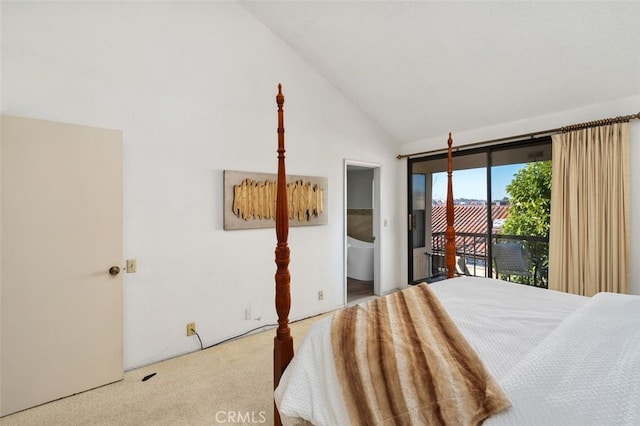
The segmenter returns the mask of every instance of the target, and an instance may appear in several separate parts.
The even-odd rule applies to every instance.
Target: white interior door
[[[2,245],[1,296],[1,415],[5,415],[63,397],[122,379],[123,375],[122,294],[122,276],[108,273],[112,265],[123,269],[122,252],[122,133],[117,131],[14,117],[2,116],[1,177],[2,214],[0,231]]]

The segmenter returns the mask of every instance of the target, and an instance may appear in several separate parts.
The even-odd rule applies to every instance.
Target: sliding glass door
[[[453,185],[456,238],[456,262],[458,274],[488,277],[503,274],[496,267],[493,249],[497,242],[515,242],[525,250],[532,248],[537,257],[538,269],[529,274],[536,274],[533,281],[540,285],[539,273],[544,271],[546,247],[543,240],[547,236],[520,235],[524,229],[514,229],[514,215],[509,219],[513,194],[509,194],[508,187],[513,192],[527,186],[527,182],[512,184],[515,178],[526,171],[534,174],[547,168],[527,165],[531,163],[550,163],[551,147],[549,137],[537,140],[456,152],[453,161]],[[447,177],[446,172],[447,162],[446,153],[428,157],[409,159],[408,164],[408,211],[409,239],[408,274],[410,283],[429,282],[444,278],[446,272],[444,264],[444,234],[446,227],[446,214],[445,209]],[[509,248],[505,245],[498,247],[498,251]],[[505,225],[511,234],[504,234]],[[542,203],[536,199],[532,203]],[[514,276],[515,281],[522,280]]]

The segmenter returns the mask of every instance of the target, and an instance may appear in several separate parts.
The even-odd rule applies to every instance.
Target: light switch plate
[[[126,262],[126,272],[129,273],[133,273],[137,272],[137,263],[136,259],[128,259]]]

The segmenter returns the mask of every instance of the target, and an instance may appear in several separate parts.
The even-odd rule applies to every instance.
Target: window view
[[[542,161],[522,165],[513,176],[512,180],[505,188],[508,195],[509,209],[501,227],[495,230],[495,241],[493,257],[497,275],[501,278],[511,279],[512,274],[514,281],[547,288],[548,268],[548,244],[550,221],[551,183],[551,161]]]
[[[464,158],[454,157],[453,185],[454,201],[454,225],[456,229],[456,265],[458,274],[498,278],[514,282],[547,288],[548,245],[551,178],[550,143],[540,146],[519,147],[469,154]],[[412,217],[411,246],[414,254],[410,257],[412,282],[439,280],[445,276],[444,253],[445,242],[447,174],[440,159],[434,158],[412,163]]]
[[[488,276],[486,270],[488,227],[486,167],[453,171],[454,193],[454,226],[456,230],[457,268],[459,274],[479,276]],[[434,253],[439,257],[444,257],[446,221],[446,194],[447,176],[446,172],[434,173],[434,198],[432,202],[432,220]],[[443,260],[439,258],[437,264],[439,268],[437,272],[438,276],[445,273]],[[502,207],[501,212],[506,211],[506,207]],[[504,217],[503,213],[497,217]]]

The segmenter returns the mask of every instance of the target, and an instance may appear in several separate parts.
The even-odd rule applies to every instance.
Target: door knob
[[[115,276],[119,274],[120,270],[121,269],[117,266],[112,266],[109,270],[109,274],[113,276]]]

